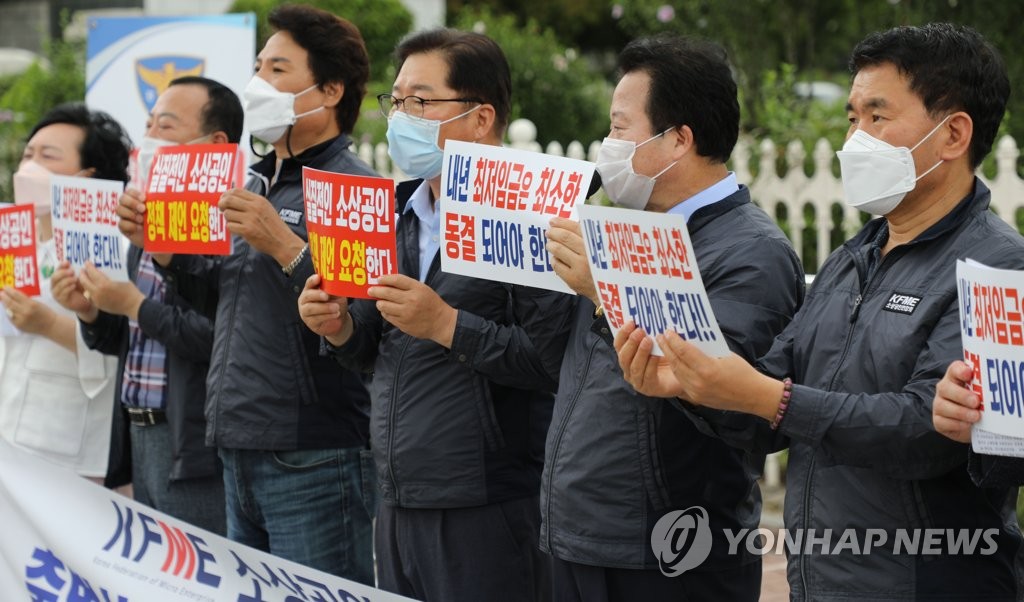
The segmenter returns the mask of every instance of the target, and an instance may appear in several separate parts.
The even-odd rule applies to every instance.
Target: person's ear
[[[945,141],[939,152],[939,158],[945,161],[954,161],[965,155],[969,155],[971,142],[973,137],[973,121],[966,112],[960,111],[951,115],[943,126],[947,134]]]
[[[344,83],[340,81],[330,82],[324,84],[321,89],[324,95],[324,106],[329,108],[337,106],[341,101],[344,96],[345,88]]]

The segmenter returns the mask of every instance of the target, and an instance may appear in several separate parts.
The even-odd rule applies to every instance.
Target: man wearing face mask
[[[634,600],[640,590],[645,600],[758,600],[761,581],[761,558],[742,549],[731,556],[724,530],[757,529],[762,502],[756,481],[764,463],[764,453],[745,453],[701,432],[670,400],[637,394],[622,377],[592,279],[578,222],[555,218],[547,236],[555,271],[579,296],[561,374],[546,450],[541,501],[541,547],[552,556],[555,599],[566,602]],[[607,194],[617,206],[685,216],[713,311],[732,349],[751,361],[767,350],[776,334],[789,322],[803,298],[803,273],[793,248],[772,220],[751,202],[749,192],[725,166],[740,130],[737,91],[723,50],[712,43],[678,37],[635,39],[619,54],[621,77],[611,101],[611,132],[601,145],[596,166]],[[674,561],[649,545],[655,525],[666,514],[696,506],[706,509],[704,528],[712,540],[711,555],[681,575],[671,577]]]
[[[389,152],[396,167],[417,179],[399,184],[395,193],[401,214],[397,232],[399,273],[384,277],[369,292],[377,301],[333,299],[318,288],[319,277],[310,277],[298,304],[305,323],[330,343],[329,349],[343,366],[373,372],[371,429],[381,495],[375,534],[380,587],[425,601],[535,601],[549,598],[548,568],[537,547],[539,482],[543,447],[572,300],[568,295],[441,272],[439,246],[441,214],[438,204],[443,145],[449,139],[500,145],[510,110],[511,80],[505,55],[493,40],[479,34],[443,29],[414,34],[397,47],[398,74],[390,94],[378,96],[388,120]]]
[[[177,279],[184,295],[208,285],[219,292],[207,389],[207,444],[217,447],[223,464],[229,538],[305,565],[364,583],[373,583],[371,540],[372,491],[363,491],[363,482],[372,483],[373,471],[360,462],[366,445],[368,394],[359,375],[339,369],[333,360],[320,352],[320,339],[301,324],[295,304],[304,282],[313,271],[306,241],[301,173],[302,165],[333,172],[373,175],[372,170],[352,154],[349,133],[355,124],[368,77],[368,58],[360,32],[353,24],[327,12],[304,5],[284,5],[271,11],[268,21],[275,31],[257,57],[255,74],[244,94],[245,117],[252,135],[272,145],[274,151],[251,168],[248,186],[224,193],[219,204],[233,235],[233,253],[217,259],[195,256],[156,257]],[[129,234],[142,226],[143,204],[129,202],[121,206],[122,228]]]
[[[957,259],[971,258],[999,268],[1024,269],[1024,238],[989,210],[990,192],[973,173],[992,146],[1011,90],[1004,65],[994,48],[972,29],[945,23],[899,28],[870,35],[853,50],[850,65],[854,74],[847,107],[850,124],[848,142],[838,154],[848,203],[885,216],[872,221],[825,261],[801,310],[754,369],[739,357],[709,358],[671,333],[659,337],[665,360],[650,358],[651,341],[639,330],[625,328],[615,341],[626,377],[642,392],[687,398],[694,417],[731,443],[745,449],[774,450],[789,447],[785,516],[786,528],[805,537],[788,551],[788,576],[793,600],[1020,600],[1014,560],[1022,541],[1015,514],[1016,488],[978,488],[968,478],[968,448],[933,430],[931,400],[947,365],[962,355],[955,270]],[[723,419],[721,409],[750,414],[749,422]],[[814,545],[806,540],[814,529]]]
[[[134,500],[223,536],[226,532],[223,479],[215,448],[205,446],[205,419],[206,381],[213,338],[212,314],[217,304],[214,290],[194,291],[191,304],[179,294],[176,279],[156,271],[151,255],[143,250],[142,230],[134,230],[127,260],[130,283],[113,282],[92,266],[87,266],[76,280],[70,266],[61,266],[54,275],[54,290],[59,302],[77,313],[85,342],[92,348],[118,357],[121,377],[116,393],[111,459],[105,484],[112,487],[131,483]],[[221,83],[198,76],[173,80],[153,106],[139,153],[140,174],[146,173],[154,151],[158,146],[198,143],[238,143],[242,132],[242,107],[236,95]],[[145,181],[130,183],[125,195],[136,201],[144,202]]]
[[[35,206],[40,296],[32,298],[8,286],[0,294],[6,317],[0,338],[0,436],[12,444],[101,483],[108,464],[113,394],[117,377],[116,360],[89,350],[80,336],[74,318],[54,301],[59,292],[50,290],[56,262],[50,203],[50,183],[53,175],[87,177],[126,182],[130,141],[120,125],[106,113],[91,111],[82,103],[69,103],[50,109],[32,129],[14,180],[16,204]]]

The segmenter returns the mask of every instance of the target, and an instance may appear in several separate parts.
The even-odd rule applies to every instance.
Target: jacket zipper
[[[545,516],[548,517],[545,534],[549,553],[554,553],[551,543],[551,524],[550,520],[551,512],[552,484],[556,461],[566,426],[582,393],[584,383],[589,374],[589,370],[597,345],[604,343],[600,339],[592,343],[579,381],[580,385],[576,390],[567,410],[558,426],[557,436],[551,456],[551,465],[553,469],[549,470],[547,488],[548,493]]]
[[[833,391],[839,374],[844,364],[850,349],[855,325],[865,297],[871,292],[871,283],[877,280],[888,268],[889,260],[894,254],[899,253],[899,248],[893,250],[883,258],[880,264],[869,278],[863,273],[861,265],[856,254],[846,249],[852,255],[854,265],[857,270],[860,287],[860,292],[854,299],[854,306],[850,313],[848,329],[842,354],[826,391]],[[805,481],[805,489],[803,515],[803,526],[806,535],[809,523],[811,488],[816,460],[816,456],[812,454]],[[801,549],[800,560],[800,573],[804,599],[809,599],[806,570],[807,554]]]
[[[389,406],[388,417],[388,440],[386,457],[388,474],[394,491],[394,498],[397,504],[399,500],[399,492],[394,474],[393,463],[394,451],[395,425],[397,406],[399,377],[403,361],[408,348],[412,341],[412,337],[406,337],[395,372],[392,385],[391,401]]]

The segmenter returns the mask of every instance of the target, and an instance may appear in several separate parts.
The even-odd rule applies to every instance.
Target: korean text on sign
[[[369,298],[367,291],[380,277],[397,271],[395,224],[394,182],[389,179],[327,172],[303,167],[303,186],[307,228],[310,251],[316,273],[321,276],[321,288],[332,295],[359,298]]]
[[[88,262],[92,262],[99,270],[115,281],[127,281],[126,250],[127,242],[117,227],[119,219],[116,212],[124,187],[123,182],[86,178],[52,176],[51,181],[51,207],[54,242],[58,261],[69,261],[76,272]]]
[[[219,255],[226,255],[231,253],[231,239],[224,216],[217,207],[221,194],[234,187],[242,185],[243,158],[236,144],[204,144],[162,147],[155,153],[146,190],[145,237],[145,249],[150,252]]]
[[[969,387],[982,399],[984,410],[981,421],[976,424],[974,432],[983,431],[1017,439],[1018,455],[1024,455],[1024,337],[1024,271],[994,269],[972,261],[957,261],[958,297],[964,360],[973,367],[973,377]],[[997,450],[986,449],[990,453],[1001,453]]]
[[[686,340],[695,344],[709,355],[722,356],[728,354],[728,348],[713,312],[699,272],[685,220],[682,216],[660,214],[624,209],[586,205],[579,207],[581,228],[594,282],[610,326],[616,332],[630,319],[652,336],[672,329]],[[655,343],[654,354],[662,355],[660,348]]]
[[[39,274],[37,266],[34,206],[28,205],[18,206],[6,206],[0,210],[0,288],[12,287],[29,296],[36,296],[40,294]]]
[[[554,272],[546,246],[546,231],[552,217],[575,219],[577,206],[584,202],[594,171],[594,165],[588,162],[531,152],[457,141],[447,141],[441,179],[441,266],[446,272],[570,293],[574,293]]]

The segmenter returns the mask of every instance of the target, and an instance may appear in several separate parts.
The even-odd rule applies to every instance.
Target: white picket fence
[[[757,141],[741,138],[734,150],[731,160],[731,167],[740,182],[748,185],[755,202],[777,219],[785,218],[788,222],[788,232],[795,248],[802,257],[806,235],[813,239],[814,261],[806,264],[817,268],[832,250],[831,239],[845,240],[860,228],[861,213],[845,206],[834,150],[825,139],[817,140],[812,155],[813,170],[810,176],[804,170],[806,151],[800,141],[793,140],[787,144],[782,159],[786,168],[780,173],[777,167],[779,152],[775,143],[768,139]],[[997,168],[995,178],[981,177],[992,191],[994,211],[1013,226],[1017,214],[1024,209],[1024,180],[1017,174],[1016,163],[1020,152],[1015,141],[1008,136],[999,139],[994,152]],[[585,147],[580,141],[572,141],[566,146],[554,141],[543,150],[536,140],[536,128],[530,120],[520,119],[510,124],[508,135],[510,147],[594,161],[601,141],[594,141]],[[382,175],[402,178],[401,174],[394,173],[388,157],[386,143],[373,144],[364,143],[357,149],[361,158],[372,165]],[[751,169],[752,148],[757,145],[759,159],[756,171]],[[839,236],[831,236],[839,229]]]

